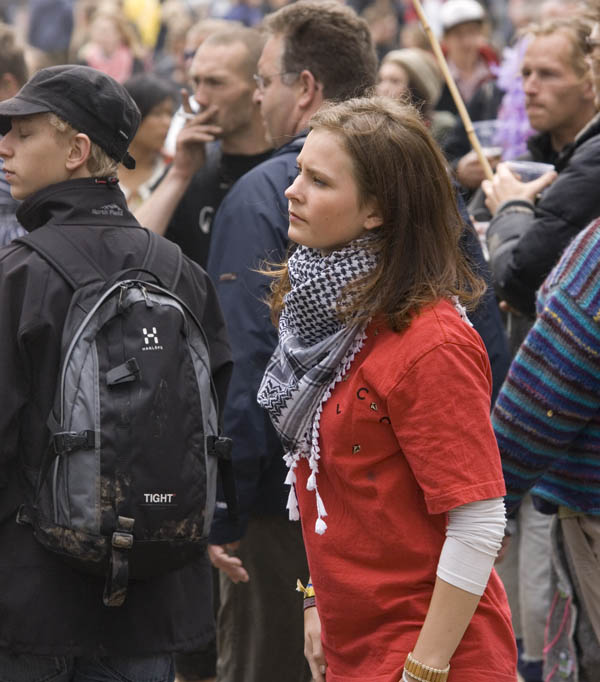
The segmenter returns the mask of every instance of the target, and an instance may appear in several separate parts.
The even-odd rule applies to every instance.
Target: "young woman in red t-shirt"
[[[315,597],[305,611],[305,649],[316,682],[415,682],[515,682],[516,652],[505,593],[492,567],[504,532],[503,481],[498,451],[489,418],[491,379],[485,346],[469,323],[461,303],[474,304],[485,287],[466,264],[458,245],[462,226],[444,159],[414,109],[383,98],[353,100],[323,108],[311,119],[311,131],[298,158],[299,175],[286,192],[289,203],[289,238],[299,245],[275,275],[270,308],[279,326],[279,344],[263,378],[258,401],[268,409],[287,451],[290,518],[301,519]]]

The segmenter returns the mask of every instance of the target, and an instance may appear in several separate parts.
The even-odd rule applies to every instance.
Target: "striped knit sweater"
[[[563,505],[581,512],[600,515],[600,218],[575,238],[538,293],[537,319],[514,360],[496,403],[492,418],[501,454],[507,490],[506,506],[509,512],[517,507],[522,497],[529,489],[552,505]]]

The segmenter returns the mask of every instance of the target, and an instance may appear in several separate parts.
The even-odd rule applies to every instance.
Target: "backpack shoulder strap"
[[[155,274],[168,289],[172,291],[176,289],[181,275],[183,259],[182,251],[178,245],[162,237],[147,229],[149,238],[148,245],[142,267],[143,268]]]
[[[56,225],[45,225],[32,232],[13,241],[24,244],[36,252],[54,268],[69,284],[74,290],[95,281],[105,281],[107,276],[97,264],[90,257],[66,232]]]
[[[15,240],[26,245],[40,255],[64,278],[73,289],[77,289],[93,282],[107,281],[112,273],[106,273],[99,266],[77,243],[67,232],[57,225],[45,225],[26,235]],[[147,230],[148,244],[141,267],[154,273],[171,291],[177,286],[181,273],[183,259],[181,249],[175,244]]]

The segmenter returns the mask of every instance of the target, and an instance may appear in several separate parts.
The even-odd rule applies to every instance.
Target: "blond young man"
[[[124,604],[108,609],[103,602],[104,578],[79,572],[37,543],[30,525],[16,522],[18,509],[31,497],[35,479],[32,472],[40,469],[49,436],[46,421],[51,410],[59,371],[62,330],[73,291],[66,279],[26,243],[16,243],[0,250],[0,381],[2,400],[0,423],[0,666],[3,676],[16,682],[46,679],[55,682],[88,682],[96,679],[171,682],[174,676],[171,652],[201,648],[212,636],[211,573],[206,555],[177,570],[152,579],[130,583]],[[136,161],[126,151],[139,125],[140,115],[134,102],[118,82],[87,66],[61,66],[41,70],[12,98],[0,104],[0,155],[13,198],[23,200],[16,216],[29,233],[51,223],[80,254],[81,266],[108,275],[143,264],[150,236],[129,212],[115,174],[119,162],[131,168]],[[207,334],[212,373],[218,393],[223,398],[229,370],[229,353],[220,311],[208,278],[200,268],[184,258],[176,292],[196,314]],[[156,242],[159,257],[167,251],[160,237]]]

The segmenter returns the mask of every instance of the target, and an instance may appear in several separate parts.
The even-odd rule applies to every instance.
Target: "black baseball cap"
[[[63,65],[41,69],[25,84],[15,96],[0,103],[0,133],[5,134],[11,129],[11,117],[51,112],[70,124],[77,131],[87,134],[92,141],[100,146],[109,156],[130,169],[135,167],[135,161],[127,150],[138,128],[141,117],[138,107],[124,87],[111,77],[91,67],[75,65]]]

